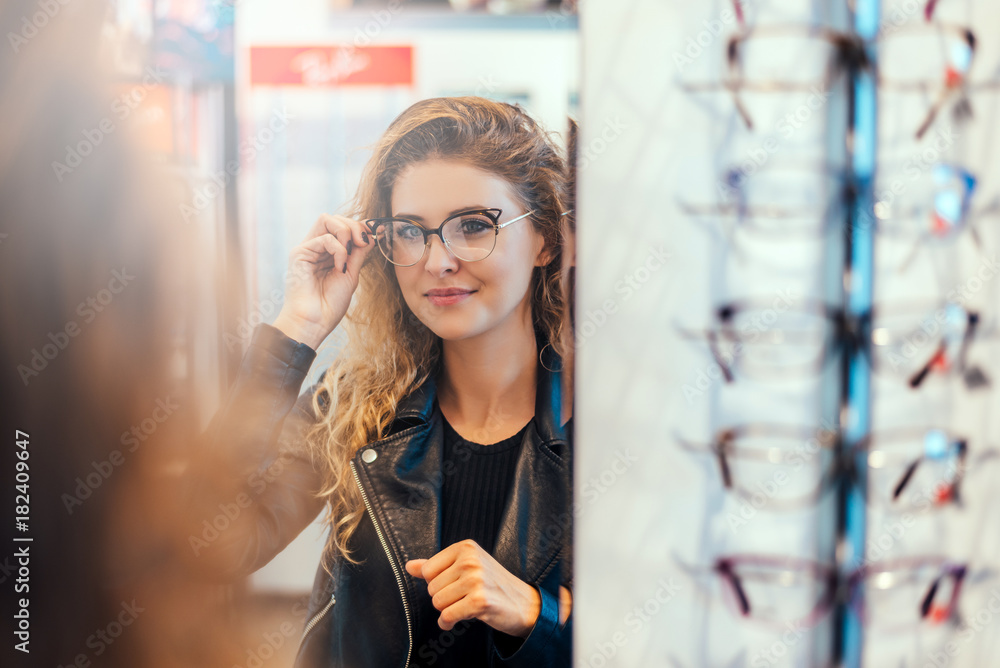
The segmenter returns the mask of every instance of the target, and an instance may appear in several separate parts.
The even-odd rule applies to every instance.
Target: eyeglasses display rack
[[[998,457],[989,409],[995,360],[997,291],[984,264],[995,250],[1000,197],[989,173],[1000,88],[1000,42],[972,19],[997,9],[977,0],[914,0],[897,5],[877,0],[822,3],[822,10],[789,0],[751,6],[738,0],[715,6],[719,18],[703,23],[716,38],[678,62],[677,86],[699,111],[726,121],[713,126],[715,193],[684,186],[675,193],[677,207],[689,224],[712,238],[707,278],[713,303],[707,327],[674,322],[679,337],[711,355],[707,383],[689,392],[711,394],[710,438],[675,432],[674,445],[710,470],[710,486],[741,505],[726,515],[731,534],[720,536],[715,523],[731,501],[708,502],[700,564],[674,555],[674,563],[694,581],[711,580],[706,606],[722,597],[740,622],[779,638],[762,650],[734,653],[726,666],[979,666],[990,639],[968,623],[1000,580],[982,545],[997,541],[986,504]],[[812,15],[809,22],[788,21],[797,12]],[[715,665],[702,649],[702,665]]]
[[[850,171],[847,201],[848,229],[844,237],[846,243],[844,285],[848,316],[858,323],[872,311],[874,291],[874,229],[866,212],[874,208],[874,178],[877,149],[877,49],[872,40],[878,35],[880,0],[860,0],[856,3],[853,26],[863,58],[858,58],[851,69],[848,150]],[[838,441],[842,450],[840,457],[848,453],[855,458],[865,458],[865,451],[856,447],[867,438],[871,430],[870,397],[870,368],[863,345],[850,346],[846,356],[840,424],[844,437]],[[857,475],[855,481],[842,480],[838,492],[837,546],[835,552],[838,572],[842,580],[850,577],[860,554],[863,559],[866,552],[867,466],[854,466]],[[834,663],[849,668],[860,668],[862,661],[863,629],[858,606],[849,605],[842,597],[837,610]]]

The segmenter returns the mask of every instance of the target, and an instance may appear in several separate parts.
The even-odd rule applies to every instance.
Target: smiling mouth
[[[454,289],[432,290],[427,292],[424,296],[433,297],[443,297],[470,294],[476,291],[471,290],[452,288]]]
[[[426,293],[425,297],[431,305],[438,307],[456,306],[466,302],[476,291],[456,289],[449,289],[447,290],[433,291]]]

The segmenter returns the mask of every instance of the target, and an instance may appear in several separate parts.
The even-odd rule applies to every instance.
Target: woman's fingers
[[[411,576],[423,578],[421,571],[423,565],[428,559],[413,559],[406,562],[404,567]]]
[[[428,579],[428,593],[433,597],[438,593],[451,586],[462,578],[462,568],[454,566],[441,572],[432,578]],[[469,584],[476,582],[481,582],[481,580],[469,579]]]
[[[316,223],[310,231],[309,236],[313,237],[328,233],[333,235],[348,249],[368,247],[373,241],[362,222],[344,216],[324,214],[319,217]]]
[[[473,593],[465,583],[461,582],[457,578],[452,582],[448,583],[447,585],[435,592],[428,591],[432,598],[432,603],[437,610],[444,612],[466,597],[472,598]],[[472,616],[479,614],[482,610],[476,609],[472,611]],[[471,604],[475,609],[475,601],[467,601],[466,605]],[[451,614],[457,612],[452,609]],[[453,623],[457,619],[451,619]]]
[[[459,621],[470,619],[476,619],[480,613],[480,607],[470,601],[470,597],[466,596],[441,610],[438,620],[438,624],[441,629],[447,631],[452,629]]]
[[[298,257],[315,265],[319,268],[323,266],[331,266],[335,268],[342,268],[348,260],[347,248],[333,234],[325,233],[307,240],[293,251],[293,258]]]

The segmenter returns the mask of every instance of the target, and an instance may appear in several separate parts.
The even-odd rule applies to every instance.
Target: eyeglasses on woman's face
[[[430,236],[438,235],[447,248],[460,260],[468,262],[480,261],[489,256],[495,248],[497,235],[501,229],[534,213],[533,209],[501,224],[499,220],[503,212],[496,208],[469,210],[453,214],[442,222],[437,229],[428,229],[418,222],[404,217],[391,217],[368,219],[366,223],[380,250],[389,262],[397,266],[411,266],[420,261],[430,243]]]

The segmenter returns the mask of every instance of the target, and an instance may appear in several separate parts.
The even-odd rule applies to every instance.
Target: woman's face
[[[543,252],[544,240],[534,229],[528,217],[500,230],[492,253],[483,260],[468,262],[456,258],[437,235],[432,236],[422,258],[413,266],[394,268],[404,298],[411,311],[430,329],[445,341],[470,338],[501,328],[515,332],[531,326],[529,289],[533,267],[543,265],[548,258]],[[437,229],[443,221],[455,212],[479,208],[497,208],[503,210],[499,220],[501,224],[527,212],[517,203],[509,183],[494,174],[455,160],[431,159],[407,167],[397,179],[392,192],[391,215],[414,219],[428,229]],[[451,297],[435,296],[435,291],[458,288],[462,293]]]

